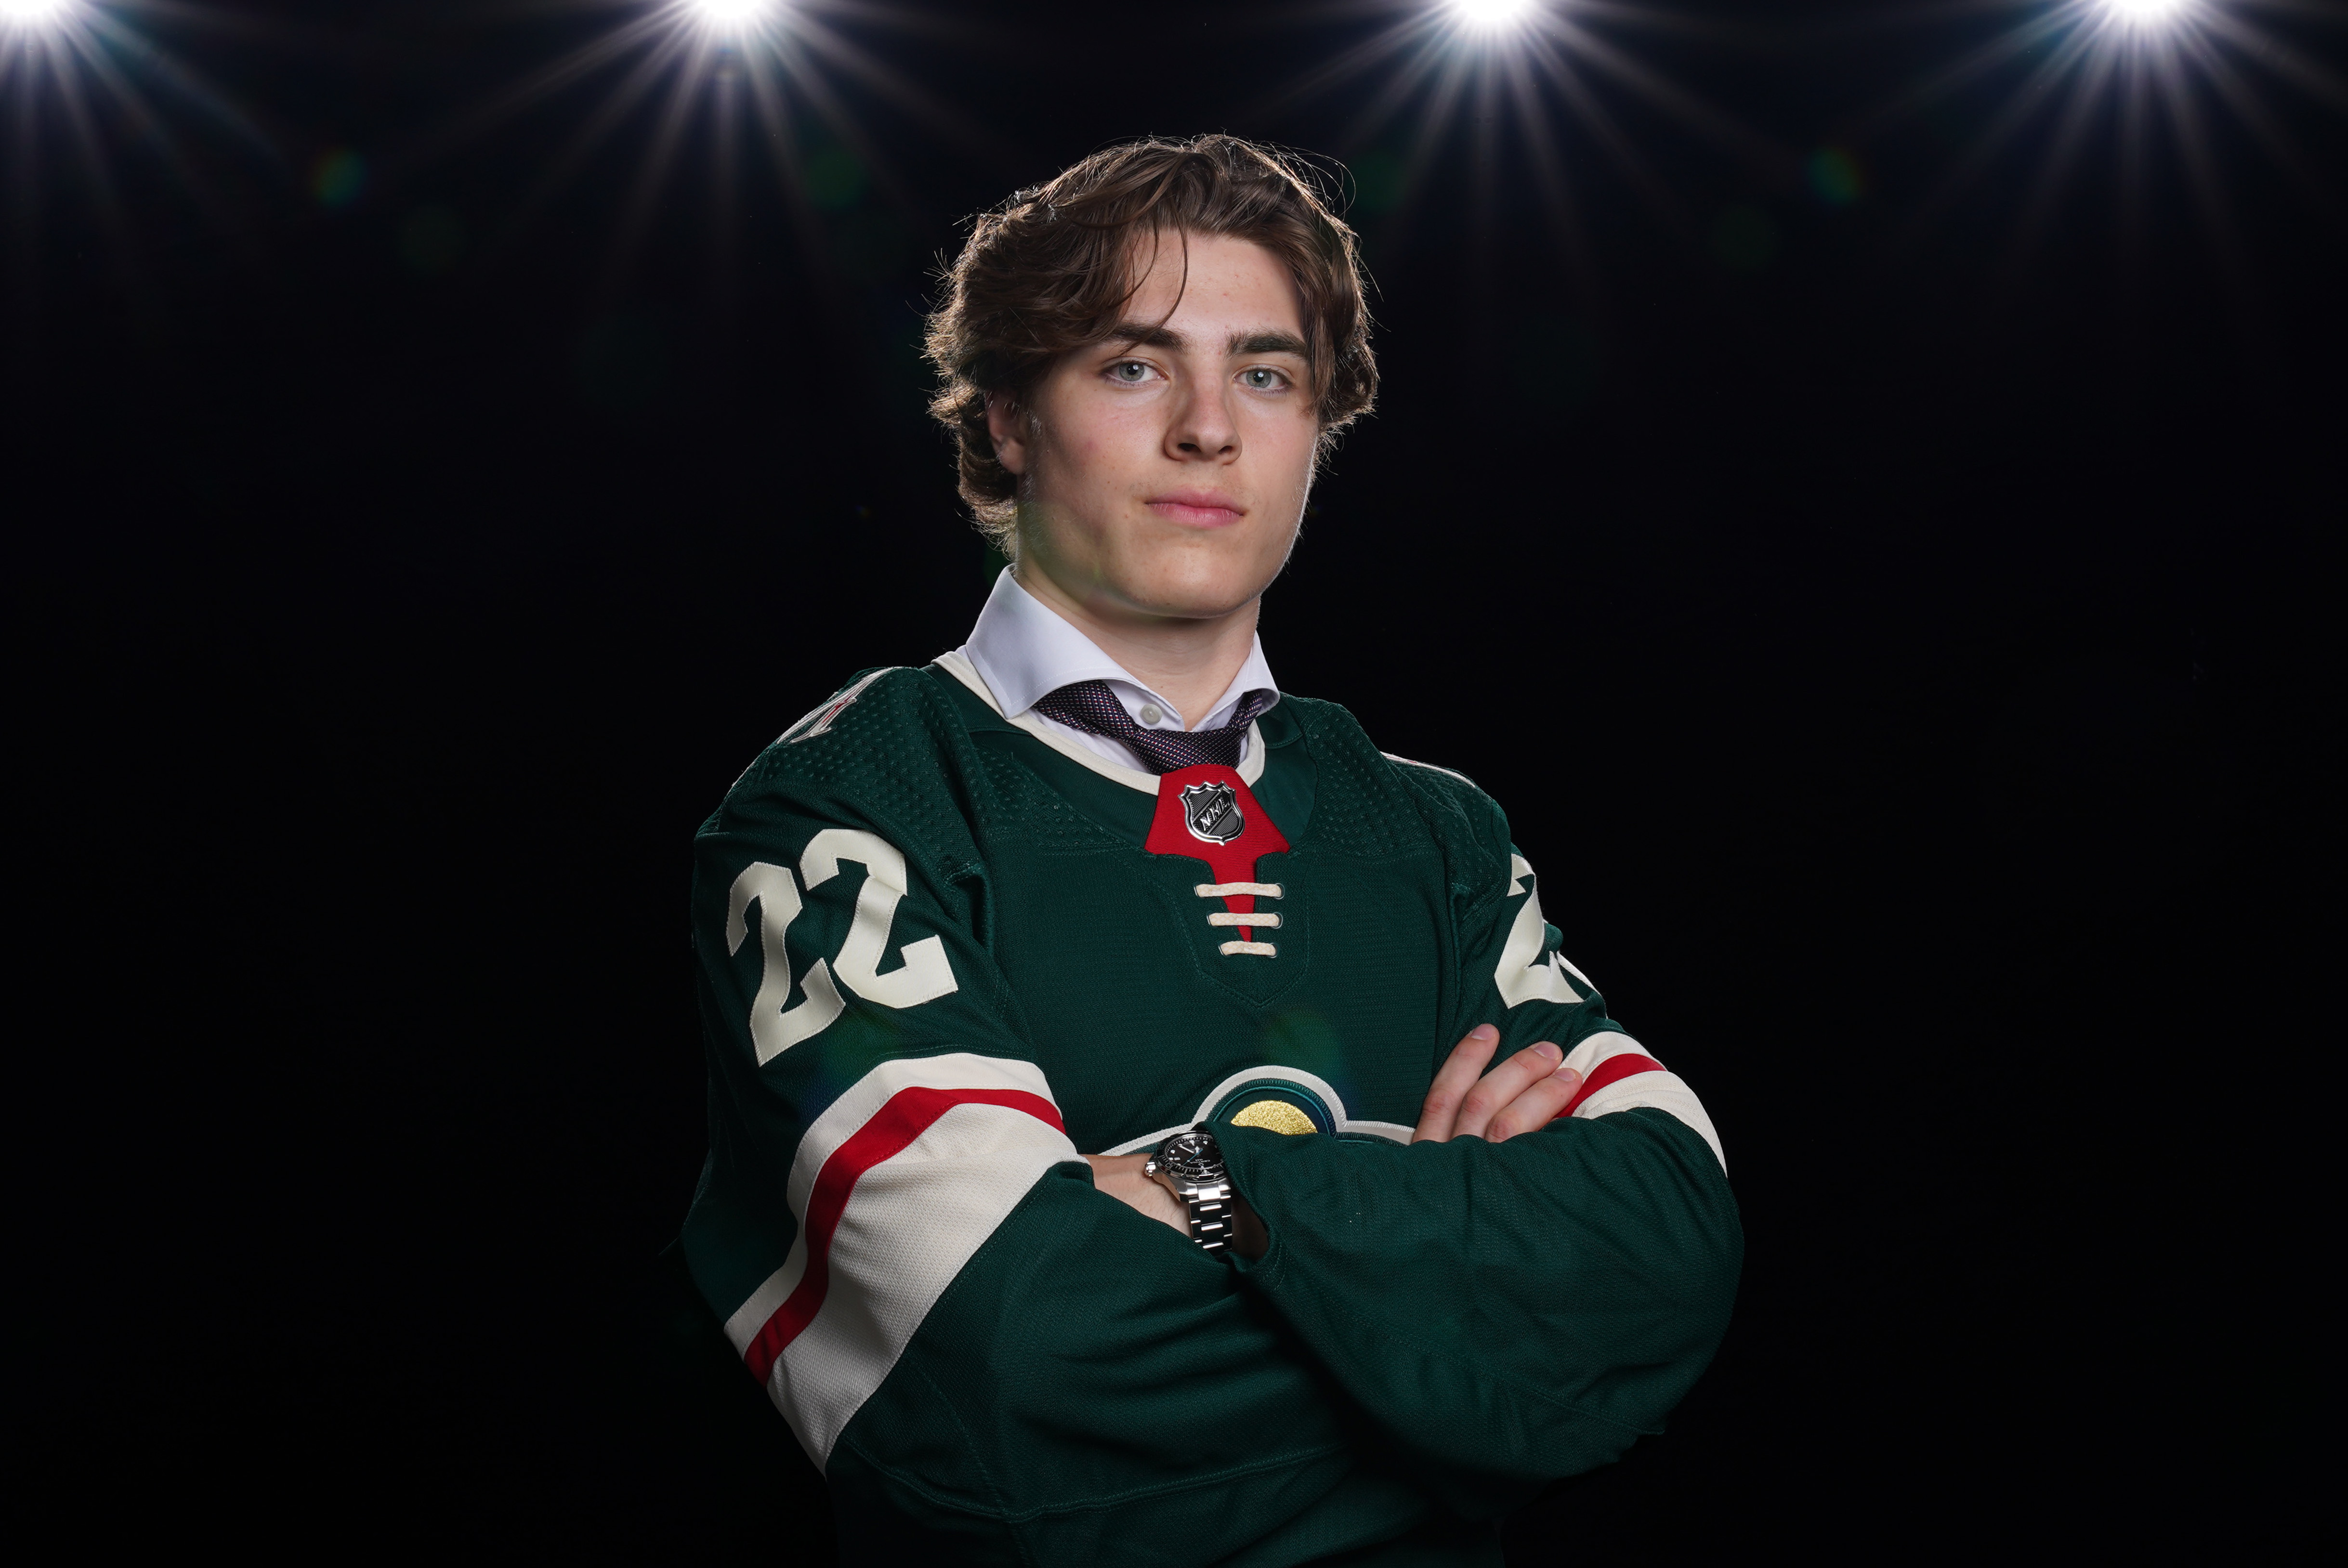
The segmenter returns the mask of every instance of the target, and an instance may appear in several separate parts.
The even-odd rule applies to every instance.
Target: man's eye
[[[1128,384],[1137,384],[1148,378],[1150,367],[1141,362],[1128,361],[1118,363],[1110,368],[1109,374],[1112,378]]]
[[[1254,367],[1241,373],[1242,384],[1253,390],[1266,391],[1276,390],[1286,384],[1286,377],[1277,371],[1263,367]]]

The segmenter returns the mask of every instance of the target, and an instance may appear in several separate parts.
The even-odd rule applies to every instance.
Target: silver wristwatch
[[[1165,1178],[1188,1208],[1190,1237],[1203,1249],[1210,1252],[1227,1249],[1234,1235],[1235,1198],[1219,1143],[1201,1123],[1200,1128],[1174,1134],[1159,1144],[1144,1165],[1145,1175]]]

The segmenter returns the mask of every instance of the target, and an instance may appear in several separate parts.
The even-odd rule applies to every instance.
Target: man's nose
[[[1181,460],[1227,457],[1237,453],[1240,437],[1225,396],[1225,388],[1213,384],[1194,386],[1183,400],[1169,432],[1170,455]]]

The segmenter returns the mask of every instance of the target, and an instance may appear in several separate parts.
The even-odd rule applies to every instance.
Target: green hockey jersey
[[[712,1151],[684,1234],[697,1286],[829,1483],[845,1562],[1150,1564],[1498,1562],[1496,1519],[1552,1481],[1607,1462],[1659,1423],[1704,1366],[1725,1327],[1742,1251],[1716,1134],[1694,1093],[1609,1018],[1598,991],[1565,959],[1499,808],[1459,774],[1382,755],[1342,707],[1288,695],[1257,723],[1242,765],[1150,775],[1101,759],[1025,716],[1006,720],[966,661],[950,654],[931,666],[865,672],[763,753],[698,834],[693,916],[710,1081]],[[1215,1122],[1236,1186],[1264,1220],[1271,1245],[1252,1263],[1210,1254],[1096,1189],[1080,1153],[1129,1153],[1200,1121]],[[1549,1039],[1586,1078],[1568,1116],[1510,1141],[1407,1142],[1436,1068],[1469,1028],[1497,1024],[1504,1052]]]

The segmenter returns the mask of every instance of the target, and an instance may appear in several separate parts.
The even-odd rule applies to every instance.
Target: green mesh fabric
[[[1491,1519],[1554,1480],[1604,1462],[1660,1421],[1711,1355],[1733,1296],[1741,1245],[1727,1184],[1704,1140],[1667,1114],[1638,1112],[1560,1125],[1504,1144],[1399,1145],[1236,1127],[1226,1140],[1240,1186],[1273,1226],[1274,1251],[1242,1269],[1094,1191],[1086,1166],[1063,1163],[1009,1204],[845,1421],[826,1456],[846,1560],[1094,1564],[1495,1563]],[[767,748],[697,836],[694,920],[712,1087],[712,1159],[685,1234],[694,1278],[720,1317],[733,1317],[793,1254],[788,1174],[808,1129],[883,1064],[960,1053],[1039,1071],[1076,1149],[1105,1152],[1192,1122],[1224,1083],[1269,1073],[1354,1122],[1411,1123],[1441,1055],[1474,1022],[1499,1024],[1504,1050],[1616,1030],[1600,996],[1507,1000],[1497,967],[1527,889],[1512,877],[1507,818],[1472,783],[1382,755],[1343,707],[1290,696],[1268,718],[1259,808],[1272,810],[1292,847],[1257,871],[1284,887],[1270,955],[1227,956],[1202,862],[1141,848],[1154,797],[1097,775],[1004,722],[938,669],[883,671],[819,726]],[[865,873],[850,870],[808,888],[778,952],[727,935],[729,891],[751,866],[795,868],[815,833],[870,833],[903,854],[909,885],[890,917],[885,972],[932,938],[954,988],[903,1008],[844,992],[839,1015],[760,1062],[751,1010],[805,1007],[808,967],[849,944]],[[857,1278],[830,1280],[852,1316]]]
[[[1448,844],[1435,836],[1406,776],[1406,771],[1377,751],[1349,712],[1335,703],[1299,698],[1284,700],[1283,706],[1292,702],[1320,774],[1314,825],[1333,850],[1370,858],[1419,851],[1432,846],[1471,848],[1473,840],[1464,839]]]

